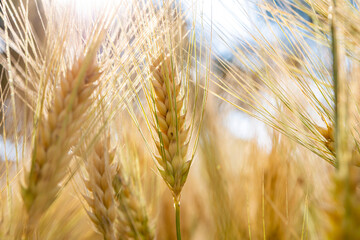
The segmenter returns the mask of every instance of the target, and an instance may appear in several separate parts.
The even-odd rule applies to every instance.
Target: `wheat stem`
[[[349,175],[348,170],[351,157],[349,149],[349,132],[348,115],[347,92],[345,61],[345,50],[343,44],[344,38],[342,28],[337,17],[337,13],[342,5],[342,1],[333,0],[333,4],[334,8],[332,16],[332,41],[333,63],[333,75],[335,98],[335,140],[336,162],[340,175],[345,178]]]
[[[176,230],[177,240],[181,240],[181,236],[180,221],[180,201],[178,201],[178,200],[174,198],[175,213],[176,226]]]

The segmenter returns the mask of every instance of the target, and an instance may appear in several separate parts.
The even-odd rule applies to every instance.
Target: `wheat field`
[[[353,240],[360,239],[360,70],[360,19],[359,0],[234,0],[221,1],[171,0],[167,1],[131,0],[1,0],[0,5],[0,70],[1,75],[0,144],[0,240],[78,240],[114,239],[159,240],[316,239]]]

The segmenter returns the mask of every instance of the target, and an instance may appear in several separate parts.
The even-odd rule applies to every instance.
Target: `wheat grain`
[[[323,142],[324,144],[331,153],[333,154],[335,153],[334,138],[334,130],[332,124],[331,126],[327,126],[326,128],[316,126],[316,128],[319,132],[325,139]]]
[[[334,156],[335,158],[335,144],[334,133],[334,129],[333,125],[330,125],[325,128],[317,126],[316,127],[317,131],[324,137],[323,143],[326,147]],[[355,145],[352,150],[352,156],[351,163],[356,166],[360,166],[360,155],[359,148]]]

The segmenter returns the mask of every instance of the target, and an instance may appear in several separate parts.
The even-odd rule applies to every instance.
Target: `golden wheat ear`
[[[53,202],[60,189],[59,185],[67,174],[67,169],[71,159],[70,148],[76,144],[82,122],[85,116],[86,111],[93,102],[91,96],[97,85],[97,81],[101,74],[93,58],[95,54],[89,54],[85,57],[79,57],[75,62],[72,67],[60,81],[60,85],[55,90],[53,103],[47,115],[43,115],[39,120],[34,144],[32,150],[32,158],[30,171],[25,171],[25,183],[22,187],[22,196],[27,213],[32,224],[36,224],[41,216]]]
[[[149,222],[147,214],[143,206],[141,205],[140,200],[136,194],[134,189],[129,182],[124,179],[123,168],[122,170],[119,166],[113,180],[113,187],[115,191],[116,195],[116,199],[118,206],[118,212],[117,232],[119,239],[123,238],[128,239],[138,239],[149,240],[154,239],[153,233],[149,225]]]
[[[186,108],[183,108],[184,102],[184,96],[181,92],[182,82],[178,80],[170,56],[166,57],[162,54],[155,60],[150,68],[153,75],[152,84],[156,97],[154,98],[155,102],[155,109],[153,113],[156,124],[155,128],[157,132],[158,138],[156,145],[159,156],[155,158],[161,167],[160,173],[172,192],[175,198],[178,199],[187,177],[191,162],[185,159],[188,151],[189,139],[189,127],[186,123]]]
[[[86,187],[91,194],[90,197],[84,196],[91,210],[86,212],[98,230],[106,240],[115,240],[115,231],[114,227],[117,214],[116,215],[115,195],[112,186],[112,182],[114,175],[115,168],[113,162],[115,154],[115,149],[110,151],[110,140],[109,137],[103,141],[98,141],[95,146],[94,150],[86,163],[87,167],[88,177],[85,181]]]

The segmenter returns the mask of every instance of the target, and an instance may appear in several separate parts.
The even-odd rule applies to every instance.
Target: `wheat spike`
[[[60,187],[59,185],[67,173],[66,169],[71,159],[69,152],[70,148],[75,145],[84,114],[88,108],[92,103],[91,95],[97,86],[96,82],[100,76],[100,70],[93,61],[87,68],[84,75],[81,73],[85,58],[81,57],[75,61],[72,67],[60,81],[60,85],[56,89],[53,104],[47,115],[40,119],[35,142],[32,151],[32,159],[30,171],[25,173],[25,186],[22,187],[22,196],[26,210],[32,223],[36,222],[55,199]]]
[[[89,178],[86,182],[87,189],[92,193],[90,197],[85,197],[91,209],[92,210],[87,213],[97,228],[103,235],[105,240],[115,240],[114,225],[116,217],[116,207],[114,197],[114,191],[112,187],[112,181],[114,174],[113,160],[115,155],[115,149],[110,152],[110,140],[108,137],[105,142],[98,141],[92,154],[87,163],[87,169]]]
[[[188,140],[189,126],[186,126],[185,122],[186,118],[186,112],[182,113],[184,98],[180,92],[181,88],[181,81],[177,81],[176,74],[172,65],[173,64],[170,57],[164,58],[164,55],[160,55],[153,63],[151,69],[154,79],[151,81],[156,95],[155,102],[156,105],[154,115],[157,125],[156,129],[158,134],[159,140],[156,144],[158,152],[160,156],[156,157],[158,163],[163,169],[160,170],[161,175],[169,187],[173,194],[175,199],[179,199],[182,188],[186,180],[189,170],[191,162],[185,160],[187,153],[189,141]]]
[[[113,187],[115,191],[116,195],[116,199],[118,204],[118,219],[117,230],[119,239],[138,239],[149,240],[154,239],[153,234],[149,226],[148,219],[145,209],[141,205],[137,195],[134,193],[133,189],[128,182],[125,181],[123,177],[122,171],[119,167],[113,181]]]

